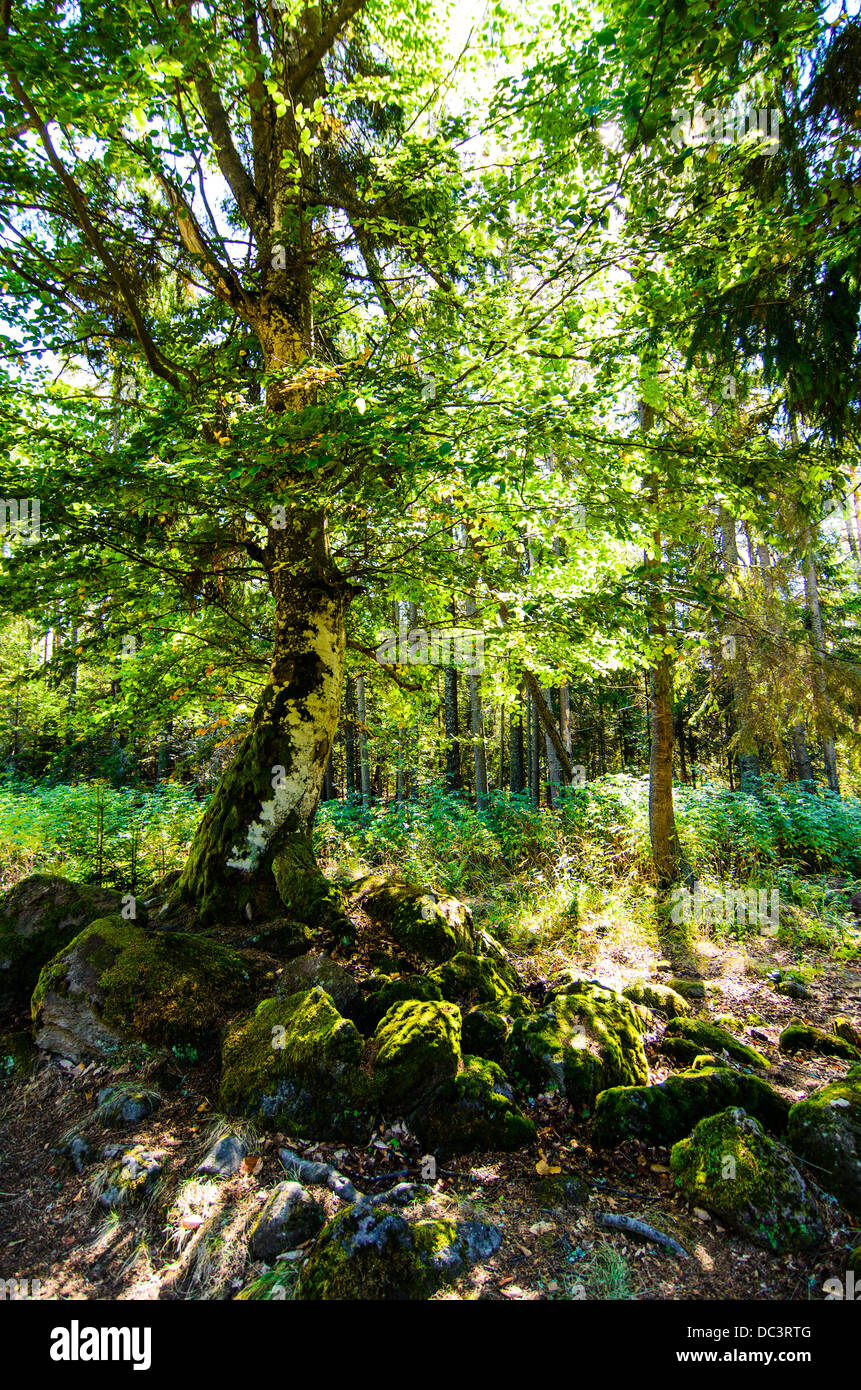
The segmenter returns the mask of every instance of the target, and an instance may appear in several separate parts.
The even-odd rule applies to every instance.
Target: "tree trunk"
[[[517,706],[511,711],[509,724],[510,732],[509,787],[511,795],[520,795],[525,791],[526,783],[524,760],[524,735],[522,711],[522,702],[523,698],[522,689],[519,693]]]
[[[270,527],[265,559],[275,607],[275,635],[271,670],[247,733],[230,767],[224,772],[198,828],[184,870],[164,910],[169,911],[184,904],[194,909],[202,923],[286,909],[299,920],[331,920],[338,916],[339,898],[317,868],[311,844],[311,832],[326,765],[339,719],[346,639],[346,610],[353,590],[335,571],[329,560],[324,519],[319,513],[290,514],[284,528]]]
[[[447,793],[456,793],[462,789],[462,781],[460,765],[459,727],[458,718],[458,688],[457,671],[455,667],[449,666],[445,668],[444,683],[444,708],[446,747],[446,762],[445,783]]]
[[[727,631],[733,642],[732,656],[727,664],[727,679],[731,694],[731,707],[736,729],[740,791],[756,795],[761,795],[761,768],[752,729],[752,706],[751,689],[745,657],[745,636],[736,618],[730,618]],[[736,519],[722,506],[720,514],[720,522],[724,554],[724,572],[730,591],[730,603],[738,596],[737,578],[740,566],[736,534]]]
[[[794,765],[798,782],[808,791],[815,794],[816,788],[814,772],[806,737],[806,732],[802,722],[798,721],[791,726],[790,733]]]
[[[358,737],[361,791],[363,808],[369,810],[372,803],[372,793],[366,727],[366,705],[364,676],[360,673],[356,678],[356,691],[358,726]]]

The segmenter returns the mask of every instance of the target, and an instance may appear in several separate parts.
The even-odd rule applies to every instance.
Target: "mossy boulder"
[[[655,982],[637,981],[621,990],[624,996],[633,1002],[656,1011],[670,1018],[688,1016],[691,1012],[689,1003],[684,997],[670,986]]]
[[[473,1264],[489,1259],[499,1247],[502,1238],[498,1228],[479,1221],[458,1221],[449,1216],[422,1215],[421,1207],[405,1210],[394,1193],[392,1200],[371,1199],[338,1213],[322,1232],[301,1275],[296,1297],[302,1300],[376,1301],[385,1300],[427,1300],[444,1284],[464,1274]]]
[[[222,1046],[222,1074],[218,1106],[227,1114],[247,1117],[264,1128],[280,1129],[298,1137],[352,1141],[364,1137],[372,1117],[370,1086],[361,1067],[364,1043],[355,1025],[339,1013],[329,995],[320,987],[288,997],[263,1000],[252,1013],[235,1022],[226,1032]]]
[[[700,979],[694,979],[674,977],[667,980],[668,987],[688,1001],[692,1000],[701,1001],[706,998],[706,986],[704,981]]]
[[[824,1056],[832,1056],[852,1061],[861,1060],[861,1050],[852,1043],[836,1033],[829,1033],[811,1025],[796,1023],[788,1026],[780,1035],[779,1044],[780,1050],[786,1053],[811,1052]]]
[[[511,1025],[508,1018],[491,1010],[475,1007],[464,1014],[462,1022],[462,1047],[465,1053],[472,1054],[502,1063],[504,1059],[505,1047]]]
[[[643,1034],[650,1024],[646,1011],[614,991],[582,980],[538,1014],[514,1019],[506,1048],[506,1069],[514,1081],[530,1092],[556,1086],[572,1103],[590,1110],[598,1094],[610,1086],[643,1084],[648,1081],[648,1066],[643,1045]]]
[[[347,1017],[352,1017],[359,1000],[359,988],[353,976],[329,957],[320,952],[312,951],[298,956],[283,967],[278,984],[278,993],[288,997],[319,985],[330,996],[339,1012]]]
[[[652,1146],[670,1145],[687,1136],[700,1120],[733,1106],[741,1107],[755,1116],[773,1132],[782,1133],[786,1128],[790,1105],[760,1077],[721,1069],[674,1075],[654,1086],[616,1087],[606,1090],[598,1097],[592,1122],[592,1139],[596,1146],[612,1147],[633,1138]]]
[[[20,881],[0,898],[0,993],[7,993],[24,1001],[31,995],[43,966],[78,935],[82,928],[97,919],[120,910],[122,900],[118,893],[54,876],[37,874]]]
[[[511,1151],[536,1140],[535,1124],[517,1109],[511,1086],[501,1068],[493,1062],[481,1057],[463,1056],[463,1070],[440,1086],[409,1118],[409,1126],[427,1152],[439,1154],[491,1150]]]
[[[787,1141],[793,1152],[814,1166],[817,1181],[836,1196],[852,1213],[861,1214],[861,1080],[846,1079],[826,1086],[792,1107],[789,1115]]]
[[[371,1043],[373,1085],[380,1105],[388,1114],[404,1113],[415,1107],[443,1082],[452,1079],[458,1072],[461,1059],[461,1013],[456,1005],[443,1001],[408,1001],[393,1005],[378,1025]]]
[[[738,1107],[734,1107],[700,1121],[689,1138],[674,1144],[669,1165],[677,1186],[691,1202],[708,1210],[721,1222],[760,1247],[777,1253],[810,1248],[823,1238],[824,1228],[817,1201],[787,1150],[766,1135],[757,1120]]]
[[[768,1068],[770,1064],[763,1054],[743,1043],[725,1028],[699,1019],[673,1018],[668,1025],[662,1041],[661,1050],[686,1062],[692,1061],[696,1055],[707,1053],[719,1054],[723,1053],[742,1065],[762,1069]],[[678,1041],[681,1046],[677,1052],[671,1051]]]
[[[424,891],[409,884],[376,876],[364,879],[353,897],[368,915],[380,925],[399,948],[426,961],[440,964],[462,950],[471,951],[476,943],[470,910],[459,900]]]
[[[376,976],[365,982],[365,992],[357,1007],[354,1017],[359,1027],[365,1032],[373,1032],[386,1013],[396,1004],[410,1000],[421,1001],[442,1001],[443,996],[438,984],[428,977],[413,973],[394,979],[384,975]]]
[[[430,973],[430,978],[438,984],[444,998],[462,1005],[487,1005],[497,1012],[510,1017],[531,1013],[531,1006],[522,994],[512,989],[490,957],[462,951]]]
[[[225,1022],[248,1002],[254,987],[254,970],[241,954],[200,936],[177,932],[156,932],[115,916],[94,921],[42,969],[31,1003],[36,1042],[40,1048],[76,1059],[91,1054],[108,1054],[124,1041],[137,1040],[150,1045],[204,1045],[214,1041]]]

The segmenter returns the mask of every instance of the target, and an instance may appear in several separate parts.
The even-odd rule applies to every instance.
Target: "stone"
[[[487,1260],[498,1250],[502,1238],[499,1228],[484,1222],[457,1220],[450,1216],[422,1215],[420,1190],[409,1194],[419,1199],[417,1211],[390,1199],[390,1193],[372,1202],[360,1203],[341,1212],[323,1229],[301,1274],[297,1294],[299,1300],[423,1300],[479,1262]]]
[[[150,1088],[124,1084],[107,1086],[99,1090],[97,1098],[99,1119],[106,1125],[131,1124],[137,1123],[152,1114],[158,1107],[160,1100],[158,1093]]]
[[[151,1194],[156,1182],[162,1171],[162,1165],[155,1156],[141,1145],[121,1152],[121,1155],[105,1173],[97,1204],[106,1210],[138,1205]]]
[[[667,985],[657,982],[637,981],[621,989],[622,994],[631,1001],[654,1010],[669,1017],[682,1017],[690,1014],[690,1004],[679,992]]]
[[[851,1074],[845,1079],[826,1086],[794,1105],[789,1113],[787,1142],[792,1151],[812,1165],[818,1182],[837,1197],[849,1211],[857,1215],[861,1214],[861,1073],[854,1081]]]
[[[686,1137],[700,1120],[733,1106],[742,1107],[777,1134],[785,1132],[790,1105],[760,1077],[720,1068],[673,1075],[655,1086],[619,1087],[608,1089],[598,1096],[592,1121],[592,1141],[598,1147],[612,1147],[631,1139],[653,1146],[666,1146]]]
[[[441,1083],[455,1076],[459,1068],[461,1055],[461,1014],[457,1006],[447,1002],[423,1001],[406,1001],[392,1007],[378,1025],[372,1041],[372,1075],[375,1093],[382,1108],[389,1114],[403,1114],[413,1108]]]
[[[224,1135],[213,1144],[196,1170],[199,1175],[223,1178],[230,1178],[240,1171],[242,1163],[248,1152],[247,1146],[237,1135],[229,1133]]]
[[[760,1069],[768,1068],[770,1064],[763,1054],[743,1043],[726,1029],[700,1019],[673,1018],[668,1025],[662,1041],[661,1049],[685,1062],[692,1061],[697,1054],[711,1053],[718,1054],[723,1053],[743,1065]],[[678,1053],[674,1054],[672,1048],[676,1042],[682,1045]],[[688,1044],[688,1048],[684,1050],[684,1044]]]
[[[211,1044],[226,1020],[246,1002],[253,989],[249,966],[240,954],[203,937],[177,932],[153,932],[116,916],[92,922],[42,969],[31,1003],[36,1042],[41,1048],[76,1060],[88,1055],[109,1055],[130,1039],[152,1045]]]
[[[643,1035],[650,1025],[650,1017],[644,1009],[613,990],[583,980],[536,1015],[514,1019],[506,1048],[506,1071],[516,1084],[533,1094],[553,1086],[563,1092],[570,1101],[588,1113],[599,1093],[611,1086],[644,1084],[648,1079],[648,1066],[643,1044]]]
[[[278,993],[289,996],[318,985],[330,996],[339,1012],[346,1017],[351,1017],[359,998],[359,988],[354,978],[342,967],[321,952],[307,952],[290,961],[281,971]]]
[[[516,1105],[512,1088],[501,1068],[493,1062],[480,1057],[463,1056],[463,1070],[440,1086],[409,1118],[409,1126],[426,1152],[456,1154],[486,1150],[510,1151],[535,1141],[537,1136],[534,1122],[522,1114]]]
[[[268,1129],[281,1129],[297,1137],[357,1141],[365,1136],[372,1117],[370,1087],[361,1065],[364,1043],[354,1024],[340,1014],[330,996],[319,987],[289,997],[263,1000],[252,1013],[235,1021],[226,1032],[222,1046],[222,1070],[219,1107],[226,1114],[243,1116]]]
[[[72,940],[85,926],[104,915],[119,911],[122,900],[118,893],[51,875],[35,874],[17,883],[0,898],[0,993],[8,993],[24,1001],[31,995],[43,966]]]
[[[250,1252],[253,1258],[271,1262],[281,1253],[294,1249],[316,1236],[326,1222],[324,1207],[297,1182],[285,1182],[278,1185],[269,1197],[250,1233]]]
[[[474,949],[475,937],[471,914],[467,906],[456,899],[424,891],[406,883],[377,876],[367,876],[356,888],[353,898],[374,921],[378,922],[399,949],[434,963],[443,963],[459,951]]]
[[[795,1023],[785,1028],[779,1038],[779,1049],[786,1053],[811,1052],[825,1056],[833,1056],[852,1061],[861,1060],[861,1050],[843,1037],[835,1033],[829,1033],[810,1025]]]
[[[674,1144],[670,1159],[670,1169],[677,1186],[689,1201],[701,1206],[722,1223],[761,1248],[777,1253],[808,1249],[818,1244],[826,1233],[817,1200],[786,1148],[767,1137],[758,1121],[737,1106],[700,1121],[689,1138]]]

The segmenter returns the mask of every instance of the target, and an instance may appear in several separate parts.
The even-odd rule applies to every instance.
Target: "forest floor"
[[[0,1086],[0,1243],[8,1276],[41,1280],[41,1298],[150,1300],[162,1298],[225,1299],[247,1286],[262,1270],[247,1254],[247,1232],[267,1195],[286,1176],[278,1154],[283,1143],[307,1156],[333,1163],[363,1191],[379,1191],[401,1179],[422,1180],[420,1149],[402,1125],[381,1128],[365,1147],[305,1143],[287,1135],[252,1136],[252,1149],[238,1177],[218,1182],[196,1177],[197,1164],[225,1124],[215,1116],[219,1074],[215,1061],[169,1067],[159,1107],[149,1118],[121,1129],[102,1127],[92,1113],[99,1088],[143,1073],[132,1065],[80,1064],[40,1056],[28,1073],[13,1072]],[[611,1152],[590,1147],[588,1124],[560,1096],[547,1094],[533,1103],[539,1142],[512,1154],[475,1154],[440,1165],[436,1188],[461,1214],[481,1216],[501,1226],[504,1240],[495,1256],[436,1297],[498,1299],[821,1299],[824,1280],[845,1271],[847,1254],[861,1239],[834,1201],[825,1201],[827,1235],[816,1250],[803,1256],[767,1255],[676,1195],[668,1171],[669,1151],[629,1143]],[[806,945],[802,956],[810,998],[800,1002],[777,994],[768,973],[798,974],[799,949],[762,934],[739,941],[718,941],[707,935],[662,942],[642,912],[637,923],[593,915],[579,926],[574,951],[569,937],[515,957],[525,983],[540,987],[566,966],[584,968],[609,985],[686,975],[704,980],[707,998],[693,1009],[725,1023],[774,1062],[768,1079],[792,1101],[845,1074],[848,1064],[831,1058],[783,1056],[776,1050],[780,1031],[799,1018],[824,1028],[838,1012],[861,1024],[861,964]],[[111,1143],[141,1144],[163,1164],[163,1175],[146,1204],[118,1214],[100,1210],[93,1195],[91,1167],[79,1174],[59,1152],[62,1136],[80,1124],[95,1151]],[[605,1229],[600,1218],[608,1212],[633,1216],[679,1242],[688,1256],[673,1255],[656,1243]],[[657,1033],[646,1043],[653,1082],[675,1069],[656,1051]],[[490,903],[473,903],[480,925],[500,927]],[[305,1251],[281,1261],[288,1292]],[[4,1019],[0,1031],[27,1021]]]

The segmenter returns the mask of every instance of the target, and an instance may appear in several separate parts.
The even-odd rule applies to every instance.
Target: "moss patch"
[[[707,1053],[718,1054],[722,1052],[734,1060],[746,1066],[764,1069],[770,1065],[765,1056],[753,1048],[743,1043],[727,1030],[717,1025],[697,1019],[675,1018],[668,1024],[661,1048],[671,1055],[679,1055],[682,1061],[692,1061],[695,1055]],[[684,1051],[674,1054],[671,1050],[676,1040],[692,1045],[695,1049],[693,1055],[685,1055]]]
[[[390,1114],[401,1113],[413,1107],[444,1081],[454,1077],[459,1069],[461,1053],[461,1014],[457,1006],[446,1002],[424,1001],[406,1001],[392,1007],[378,1025],[372,1043],[374,1089],[380,1104]]]
[[[861,1215],[861,1076],[856,1080],[846,1079],[826,1086],[791,1108],[789,1116],[787,1142],[792,1150],[815,1167],[817,1181],[841,1200],[850,1212]]]
[[[861,1050],[836,1033],[829,1033],[807,1024],[791,1024],[781,1033],[779,1041],[780,1050],[786,1053],[809,1052],[825,1056],[833,1056],[853,1061],[861,1059]]]
[[[597,1146],[612,1147],[632,1138],[654,1146],[672,1144],[688,1135],[699,1120],[732,1106],[741,1106],[776,1133],[783,1133],[790,1105],[759,1077],[739,1074],[725,1068],[671,1076],[656,1086],[616,1087],[605,1091],[597,1099],[592,1125],[592,1140]]]

